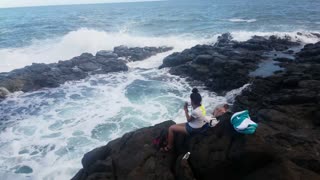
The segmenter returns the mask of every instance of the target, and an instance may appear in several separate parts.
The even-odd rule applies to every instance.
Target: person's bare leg
[[[169,149],[173,147],[174,137],[174,133],[180,133],[187,134],[186,127],[185,128],[185,123],[183,123],[179,124],[173,125],[169,127],[168,136],[168,144],[167,146]]]

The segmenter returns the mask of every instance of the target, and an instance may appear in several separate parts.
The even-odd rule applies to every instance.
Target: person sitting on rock
[[[217,106],[216,107],[213,112],[212,114],[214,118],[215,116],[216,118],[223,115],[224,114],[229,111],[229,105],[227,104],[221,104]]]
[[[203,105],[201,105],[202,99],[202,98],[197,88],[194,88],[191,95],[190,96],[192,109],[191,115],[189,115],[188,104],[187,102],[185,103],[184,108],[185,114],[187,121],[187,123],[176,124],[169,127],[168,134],[168,143],[166,147],[162,148],[161,147],[161,151],[169,151],[172,149],[174,141],[174,133],[181,133],[189,135],[193,135],[193,134],[205,132],[208,128],[209,126],[207,122],[206,115],[206,111]]]
[[[229,105],[227,104],[220,104],[215,107],[211,117],[207,117],[208,121],[210,127],[214,127],[215,126],[219,123],[222,116],[228,112],[229,112],[230,118],[232,114],[230,113],[229,109]]]
[[[228,104],[221,104],[216,106],[212,114],[213,116],[213,118],[209,121],[209,125],[215,128],[212,128],[212,132],[218,136],[216,137],[230,136],[234,136],[236,133],[231,123],[230,124],[230,120],[233,114],[230,110],[230,108]]]

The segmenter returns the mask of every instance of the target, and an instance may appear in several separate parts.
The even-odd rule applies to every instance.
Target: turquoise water
[[[299,1],[283,0],[211,0],[203,0],[189,1],[172,1],[129,3],[18,8],[0,9],[0,73],[35,63],[49,63],[71,58],[85,52],[94,53],[100,50],[111,50],[117,45],[138,46],[173,46],[173,51],[160,54],[140,62],[128,63],[130,71],[90,77],[81,81],[69,82],[58,88],[48,89],[27,93],[16,92],[0,104],[0,179],[70,179],[81,166],[81,159],[84,153],[126,133],[135,129],[156,124],[171,118],[177,122],[185,122],[182,106],[188,99],[191,88],[184,79],[168,74],[168,69],[157,70],[163,58],[172,53],[198,44],[213,43],[220,33],[230,32],[236,40],[245,40],[254,35],[268,36],[274,34],[281,36],[287,35],[303,43],[317,42],[319,38],[309,32],[320,32],[320,1],[308,0]],[[206,108],[210,113],[215,105],[227,101],[231,102],[240,89],[229,92],[226,96],[216,96],[215,93],[206,91],[200,86]],[[260,73],[268,74],[270,68],[274,70],[273,61],[267,69],[262,68]],[[296,34],[302,32],[301,36]]]

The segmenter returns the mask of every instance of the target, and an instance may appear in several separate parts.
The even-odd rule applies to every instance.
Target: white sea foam
[[[232,19],[227,19],[231,22],[243,22],[250,23],[258,21],[255,19],[249,19],[235,18],[230,18]]]
[[[182,36],[178,37],[174,36],[162,37],[144,37],[131,35],[127,33],[121,32],[116,33],[112,32],[99,31],[91,29],[82,28],[78,30],[69,32],[69,33],[59,38],[34,41],[30,46],[19,48],[0,49],[0,72],[4,72],[23,67],[32,63],[51,63],[72,58],[86,52],[95,54],[98,50],[112,50],[115,46],[124,45],[131,47],[157,46],[169,46],[174,47],[174,51],[180,51],[198,44],[206,43],[209,40],[191,38]]]
[[[171,118],[177,122],[186,122],[182,109],[183,103],[189,99],[191,88],[185,80],[169,74],[166,69],[159,70],[155,68],[147,70],[138,68],[125,72],[94,76],[80,81],[67,83],[58,88],[41,90],[29,93],[19,93],[13,94],[0,104],[0,109],[9,116],[8,120],[1,126],[6,128],[0,132],[0,169],[13,173],[15,167],[24,165],[32,168],[33,172],[26,175],[34,179],[70,179],[81,167],[81,161],[82,155],[95,147],[104,145],[109,141],[118,137],[129,131],[139,128],[156,124]],[[218,96],[211,92],[201,90],[205,105],[209,113],[216,104],[226,102],[226,98]]]
[[[124,45],[131,47],[156,46],[169,46],[174,47],[174,50],[161,55],[163,57],[175,51],[180,51],[198,44],[202,44],[215,42],[218,34],[214,35],[212,39],[201,39],[186,35],[162,37],[144,37],[131,35],[123,31],[117,33],[111,32],[100,31],[92,29],[83,28],[75,31],[72,31],[61,37],[53,39],[41,40],[36,40],[29,46],[18,48],[14,48],[0,49],[0,72],[6,72],[17,68],[21,68],[32,63],[51,63],[56,62],[59,60],[65,60],[80,55],[81,53],[88,52],[94,54],[100,50],[112,50],[115,46]],[[304,43],[314,43],[320,40],[317,36],[313,35],[309,32],[302,31],[288,32],[265,32],[235,31],[231,33],[235,40],[242,41],[249,40],[253,35],[266,36],[276,35],[281,37],[288,36],[292,37],[295,40]],[[303,32],[299,36],[297,32]],[[160,65],[157,61],[155,64]]]
[[[170,118],[178,122],[186,122],[182,108],[184,101],[188,100],[191,88],[185,80],[169,74],[166,69],[159,70],[155,68],[161,64],[163,58],[173,51],[156,55],[144,61],[129,63],[130,68],[129,72],[114,73],[106,75],[93,76],[80,81],[66,83],[59,88],[47,89],[29,93],[19,93],[11,94],[9,98],[0,103],[0,110],[8,117],[3,117],[7,121],[0,125],[0,129],[4,128],[0,133],[0,169],[14,174],[16,166],[26,165],[32,168],[33,172],[27,175],[32,179],[70,179],[81,166],[80,161],[84,153],[94,148],[105,144],[112,139],[116,138],[129,131],[161,122]],[[173,37],[159,38],[134,36],[124,33],[114,33],[85,29],[81,29],[70,33],[60,38],[34,42],[31,46],[17,49],[0,49],[0,57],[7,62],[17,62],[19,67],[35,62],[55,62],[59,59],[67,59],[85,52],[93,53],[102,49],[110,50],[116,45],[141,46],[173,46],[176,52],[200,43],[214,42],[214,40],[195,40],[191,38]],[[200,87],[204,104],[210,114],[217,104],[233,101],[235,94],[239,93],[244,87],[228,93],[226,97],[218,96],[211,92],[205,91]],[[232,34],[236,40],[245,40],[254,35],[270,36],[275,33],[234,32]],[[297,39],[306,43],[317,41],[316,37],[309,34],[300,35]],[[295,32],[288,33],[276,33],[279,37],[288,34],[294,38]]]
[[[240,88],[229,91],[225,96],[226,100],[227,98],[228,103],[229,103],[233,104],[235,100],[236,96],[240,95],[245,88],[246,90],[247,86],[248,88],[250,84],[246,84],[241,87]]]
[[[319,41],[320,41],[320,38],[315,35],[311,34],[314,33],[320,33],[315,31],[311,32],[301,30],[301,31],[285,32],[280,32],[276,31],[272,32],[264,32],[246,31],[235,31],[231,32],[232,37],[236,40],[239,41],[244,41],[248,40],[253,36],[257,35],[258,36],[263,36],[268,37],[272,35],[278,36],[283,38],[283,37],[287,36],[291,37],[293,41],[300,42],[304,44],[309,43],[315,43]],[[300,34],[299,32],[300,32],[302,33]]]

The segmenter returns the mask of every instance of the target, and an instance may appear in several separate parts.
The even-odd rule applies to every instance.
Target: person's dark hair
[[[199,106],[201,105],[202,98],[200,94],[199,95],[199,90],[197,88],[193,88],[192,90],[192,94],[190,96],[191,101],[196,105],[200,105]]]

